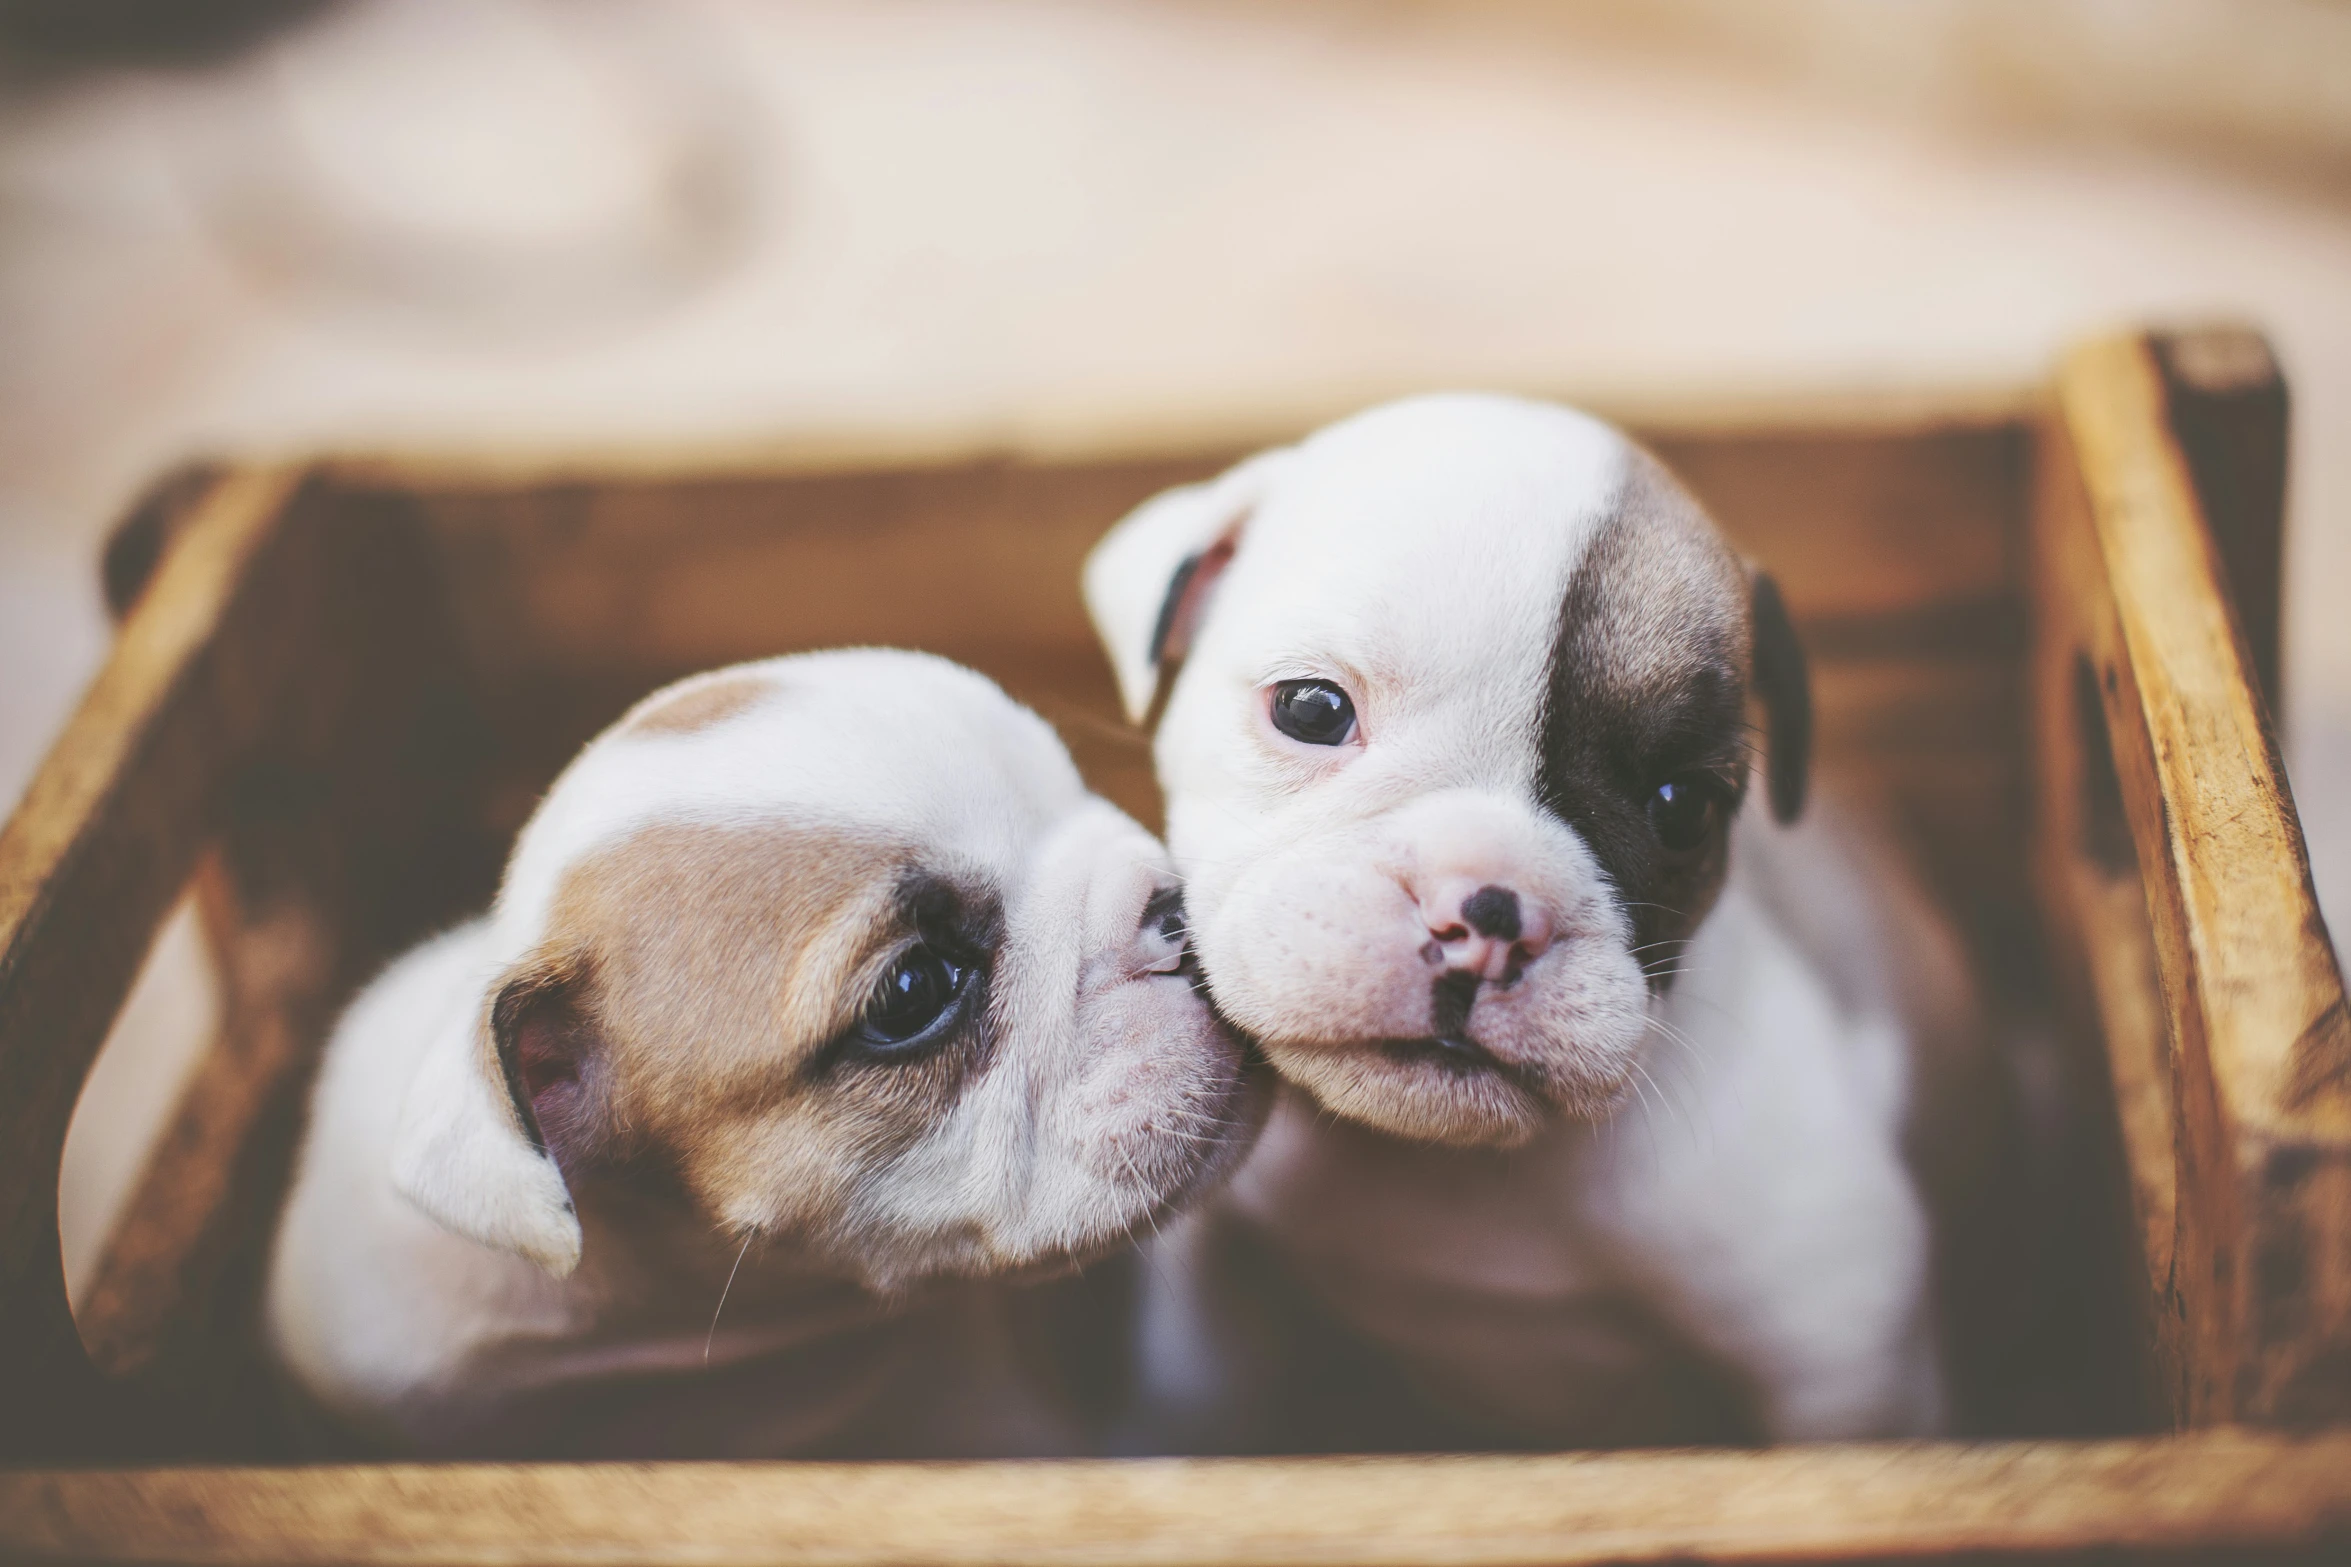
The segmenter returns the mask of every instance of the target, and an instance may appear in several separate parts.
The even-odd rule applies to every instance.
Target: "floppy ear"
[[[1807,661],[1774,578],[1759,569],[1750,574],[1754,688],[1765,711],[1768,795],[1774,817],[1783,824],[1795,821],[1802,812],[1807,790],[1812,726],[1812,710]]]
[[[585,1005],[585,980],[578,972],[532,962],[506,975],[472,1026],[447,1030],[430,1042],[405,1106],[393,1150],[393,1185],[410,1201],[444,1227],[484,1245],[525,1256],[561,1279],[577,1267],[582,1245],[581,1229],[555,1153],[587,1130],[594,1029]]]
[[[1242,527],[1292,453],[1287,447],[1255,455],[1213,480],[1163,491],[1130,513],[1099,542],[1086,560],[1083,581],[1088,610],[1111,662],[1128,719],[1140,723],[1150,713],[1162,679],[1186,654],[1217,580],[1237,544]]]

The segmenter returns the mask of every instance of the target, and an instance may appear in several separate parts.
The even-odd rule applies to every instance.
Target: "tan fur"
[[[901,1071],[844,1078],[828,1093],[815,1093],[806,1070],[815,1052],[850,1025],[883,969],[909,936],[889,891],[914,849],[873,835],[836,829],[665,824],[645,829],[575,865],[560,886],[545,947],[528,964],[587,974],[588,1006],[610,1069],[614,1119],[637,1149],[674,1159],[698,1203],[714,1215],[745,1217],[744,1204],[784,1197],[792,1209],[761,1216],[788,1224],[838,1207],[854,1169],[844,1150],[911,1141],[943,1113],[966,1062],[949,1052]],[[799,1123],[800,1135],[781,1140],[765,1133],[779,1120]]]
[[[716,725],[742,712],[777,689],[771,681],[747,674],[730,674],[693,684],[657,698],[630,718],[625,728],[633,734],[685,734]]]

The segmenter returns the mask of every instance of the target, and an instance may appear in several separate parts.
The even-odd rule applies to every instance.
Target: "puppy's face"
[[[1553,1115],[1599,1116],[1630,1090],[1653,987],[1668,983],[1680,946],[1710,906],[1726,868],[1726,831],[1748,785],[1746,705],[1756,644],[1750,580],[1698,508],[1655,463],[1606,426],[1561,409],[1498,398],[1444,396],[1387,406],[1142,509],[1107,540],[1089,565],[1088,593],[1134,709],[1147,707],[1177,644],[1189,643],[1157,737],[1158,764],[1201,966],[1223,1011],[1262,1040],[1275,1065],[1337,1112],[1413,1138],[1499,1146],[1522,1140]],[[1150,614],[1151,584],[1176,584]]]
[[[608,1183],[680,1197],[732,1235],[761,1235],[880,1288],[936,1273],[991,1273],[1084,1256],[1115,1243],[1238,1157],[1262,1108],[1239,1047],[1182,973],[1183,919],[1162,851],[1140,828],[1085,790],[1051,731],[979,677],[914,654],[855,653],[782,660],[705,677],[652,698],[573,765],[524,834],[493,920],[494,943],[511,954],[484,1001],[479,1064],[514,1131],[545,1150],[574,1196]]]

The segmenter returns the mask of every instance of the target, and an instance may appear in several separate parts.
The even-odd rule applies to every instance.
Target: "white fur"
[[[702,678],[761,678],[774,688],[745,709],[683,734],[617,724],[566,770],[519,838],[494,909],[403,957],[353,1003],[329,1043],[269,1280],[266,1315],[278,1359],[344,1429],[396,1451],[527,1452],[540,1440],[570,1452],[783,1454],[847,1443],[891,1452],[1052,1452],[1075,1440],[1013,1372],[997,1278],[1107,1249],[1236,1157],[1254,1123],[1236,1045],[1214,1024],[1143,905],[1167,880],[1164,852],[1132,822],[1086,791],[1051,729],[978,676],[922,655],[862,651],[769,661]],[[541,945],[566,870],[644,826],[871,827],[921,847],[926,868],[971,872],[1003,890],[1005,940],[990,964],[996,1047],[940,1117],[899,1151],[820,1150],[853,1177],[843,1208],[798,1231],[778,1217],[798,1196],[753,1178],[702,1221],[635,1205],[626,1191],[578,1209],[554,1158],[531,1147],[504,1088],[485,1017],[501,977]],[[564,1400],[654,1373],[694,1376],[705,1353],[720,1371],[757,1365],[829,1390],[770,1406],[711,1376],[697,1406],[636,1433],[625,1410],[604,1430]],[[809,1148],[791,1138],[743,1156],[754,1170],[803,1168]],[[722,1293],[727,1327],[705,1340]],[[675,1041],[688,1065],[707,1042]]]
[[[1155,499],[1111,532],[1087,567],[1087,595],[1132,713],[1149,706],[1158,672],[1143,667],[1154,587],[1128,579],[1222,537],[1239,548],[1200,616],[1155,745],[1197,950],[1221,1008],[1261,1036],[1293,1089],[1223,1210],[1270,1241],[1319,1307],[1388,1355],[1438,1406],[1524,1439],[1574,1440],[1558,1414],[1578,1369],[1584,1306],[1629,1295],[1750,1383],[1768,1432],[1783,1439],[1925,1434],[1943,1418],[1927,1301],[1927,1219],[1900,1152],[1910,1024],[1889,1001],[1855,1003],[1775,914],[1761,798],[1742,817],[1729,880],[1669,991],[1653,999],[1595,861],[1574,829],[1535,804],[1535,746],[1563,592],[1620,495],[1633,454],[1615,430],[1568,410],[1497,397],[1450,394],[1376,408],[1218,482]],[[1438,1073],[1390,1064],[1364,1042],[1425,1032],[1428,991],[1412,888],[1458,864],[1548,906],[1560,936],[1515,987],[1479,1000],[1480,1042],[1511,1064],[1541,1068],[1555,1093],[1546,1114],[1476,1096]],[[1145,1317],[1147,1418],[1137,1444],[1245,1448],[1281,1439],[1255,1390],[1271,1378],[1206,1259],[1212,1214],[1170,1238]],[[1288,678],[1332,678],[1356,696],[1358,743],[1305,747],[1265,722],[1266,689]],[[1376,1135],[1363,1125],[1443,1138],[1452,1148]]]

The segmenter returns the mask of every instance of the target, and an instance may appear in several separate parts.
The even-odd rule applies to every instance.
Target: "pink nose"
[[[1434,883],[1419,898],[1422,917],[1431,938],[1421,952],[1432,967],[1474,973],[1487,982],[1509,983],[1551,944],[1552,932],[1547,912],[1538,904],[1522,901],[1513,890],[1495,884],[1476,884],[1464,878],[1447,878]]]

